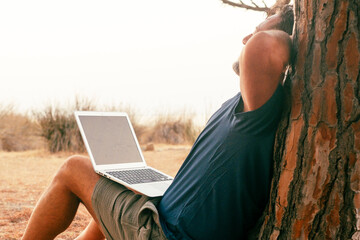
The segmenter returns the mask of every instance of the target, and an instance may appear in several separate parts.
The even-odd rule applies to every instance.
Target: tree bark
[[[296,18],[294,41],[297,52],[297,60],[285,84],[289,103],[279,127],[275,145],[275,163],[270,200],[263,217],[263,221],[258,233],[258,239],[360,239],[360,87],[359,83],[360,35],[359,19],[360,9],[360,0],[295,0],[294,5]]]

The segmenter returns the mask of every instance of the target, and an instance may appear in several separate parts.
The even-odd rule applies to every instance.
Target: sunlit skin
[[[48,188],[44,193],[38,202],[31,216],[22,239],[27,240],[43,240],[54,239],[60,233],[66,230],[72,221],[75,215],[80,202],[84,204],[91,215],[94,218],[86,229],[77,239],[81,239],[96,240],[105,238],[97,225],[97,219],[92,204],[91,197],[95,186],[100,176],[94,172],[90,159],[78,156],[73,156],[68,159],[65,162],[56,174],[52,182]]]
[[[274,15],[269,17],[264,21],[262,22],[255,28],[254,32],[249,34],[243,38],[242,42],[245,46],[247,42],[254,34],[255,34],[261,31],[272,30],[274,29],[274,25],[275,27],[279,22],[280,20],[278,15]],[[237,75],[239,75],[239,62],[237,61],[233,64],[233,68]]]
[[[284,74],[290,58],[291,40],[290,36],[285,32],[278,30],[273,30],[279,22],[281,18],[277,15],[268,18],[256,27],[254,33],[247,35],[243,40],[244,47],[237,62],[232,66],[240,78],[240,89],[244,105],[243,112],[252,111],[262,106],[272,95],[281,81],[283,80]]]
[[[100,229],[97,223],[98,222],[92,206],[91,197],[95,186],[100,176],[94,172],[89,158],[74,156],[67,160],[57,173],[48,189],[45,192],[37,204],[31,216],[23,238],[24,240],[29,239],[53,239],[70,225],[75,215],[80,202],[84,204],[93,218],[85,230],[76,239],[100,240],[105,238]],[[244,47],[237,62],[233,66],[240,79],[240,89],[244,103],[244,107],[243,111],[252,111],[262,106],[272,95],[283,78],[283,74],[288,64],[291,45],[291,39],[287,33],[277,30],[273,30],[280,19],[278,14],[268,18],[257,27],[254,33],[247,35],[243,40]]]

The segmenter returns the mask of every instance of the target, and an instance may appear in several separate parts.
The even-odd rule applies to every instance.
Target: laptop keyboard
[[[164,181],[171,180],[173,179],[169,177],[151,169],[147,168],[145,169],[137,169],[127,170],[115,171],[107,172],[108,174],[113,176],[129,184],[135,184],[153,182]]]

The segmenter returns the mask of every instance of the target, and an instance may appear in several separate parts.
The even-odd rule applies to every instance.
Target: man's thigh
[[[160,198],[150,198],[146,196],[136,194],[125,187],[119,184],[105,178],[101,178],[98,182],[94,190],[92,198],[92,204],[98,220],[103,232],[108,240],[113,239],[166,239],[160,225],[158,212],[156,208],[157,203],[160,201]]]

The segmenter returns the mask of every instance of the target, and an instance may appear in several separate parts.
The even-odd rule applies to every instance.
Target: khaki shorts
[[[131,240],[139,239],[143,240],[148,239],[157,239],[161,240],[166,239],[161,227],[159,220],[159,215],[156,206],[161,198],[150,198],[146,196],[139,195],[132,192],[122,185],[102,177],[96,184],[92,197],[93,208],[100,223],[107,240],[118,240],[122,239]]]

